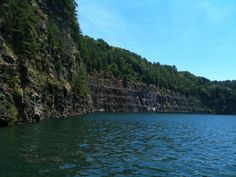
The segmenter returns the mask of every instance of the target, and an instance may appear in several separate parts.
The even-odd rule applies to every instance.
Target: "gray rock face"
[[[120,80],[111,77],[107,78],[95,73],[94,75],[90,76],[89,85],[90,90],[88,96],[82,96],[80,89],[76,87],[74,83],[80,70],[79,68],[83,63],[78,50],[78,47],[72,38],[71,31],[66,24],[62,17],[49,17],[49,12],[53,10],[48,8],[45,0],[40,0],[36,1],[32,1],[37,10],[40,19],[37,25],[34,27],[33,34],[41,44],[40,53],[35,58],[31,59],[27,57],[23,57],[15,52],[0,34],[0,126],[3,126],[19,122],[28,122],[39,121],[46,118],[55,117],[66,117],[74,115],[79,115],[94,111],[129,112],[202,112],[206,111],[199,100],[195,97],[187,97],[183,95],[166,90],[161,90],[153,86],[149,86],[139,83],[124,83]],[[59,30],[57,37],[64,41],[63,45],[67,50],[65,51],[66,55],[58,55],[56,48],[49,45],[48,36],[48,28],[52,22]]]
[[[124,88],[121,80],[110,78],[104,79],[99,75],[91,76],[90,82],[90,86],[93,103],[94,111],[124,112],[206,112],[200,100],[195,97],[187,97],[178,93],[174,93],[168,90],[161,90],[153,86],[147,86],[143,84],[133,83],[128,83],[126,88]]]
[[[7,47],[3,38],[0,35],[0,126],[4,126],[9,124],[9,122],[14,122],[17,120],[18,112],[17,114],[17,109],[14,102],[13,95],[14,82],[18,74],[15,62],[15,58],[11,55],[11,51],[8,49],[7,51]]]
[[[32,1],[37,10],[39,21],[32,32],[35,37],[41,44],[40,52],[34,59],[17,53],[11,45],[5,41],[1,34],[0,37],[0,116],[0,125],[7,125],[19,122],[28,122],[39,121],[46,118],[53,117],[59,117],[83,114],[91,110],[90,102],[89,98],[84,98],[80,96],[78,89],[73,87],[74,78],[75,78],[78,72],[79,66],[82,61],[79,55],[78,47],[72,38],[71,31],[67,25],[62,25],[67,23],[62,17],[48,17],[52,10],[47,5],[45,0],[39,1]],[[59,30],[57,38],[65,42],[62,44],[67,48],[65,55],[59,55],[56,50],[56,48],[50,45],[48,41],[48,28],[53,23]],[[60,59],[60,72],[56,66],[56,62]]]

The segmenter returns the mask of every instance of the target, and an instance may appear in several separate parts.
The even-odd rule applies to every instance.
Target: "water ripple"
[[[1,136],[0,141],[1,146],[0,149],[0,169],[1,175],[5,177],[38,176],[78,177],[85,176],[157,176],[236,176],[236,116],[225,116],[174,114],[107,114],[93,114],[77,119],[74,118],[66,120],[51,120],[42,122],[38,124],[18,126],[10,129],[0,129]]]

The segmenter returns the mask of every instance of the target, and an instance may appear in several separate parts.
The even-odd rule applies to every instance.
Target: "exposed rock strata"
[[[77,45],[71,36],[71,31],[69,30],[65,20],[61,17],[49,17],[48,13],[52,13],[52,11],[47,5],[45,0],[39,0],[37,1],[32,1],[37,10],[37,13],[40,19],[34,28],[33,32],[35,37],[39,42],[41,46],[39,55],[32,59],[23,54],[16,54],[11,44],[10,44],[0,35],[0,117],[0,125],[7,125],[15,123],[38,121],[45,118],[56,117],[64,117],[74,115],[79,115],[91,111],[90,101],[89,97],[82,97],[79,89],[73,86],[75,80],[78,74],[82,60],[80,57]],[[48,28],[51,22],[60,30],[57,34],[57,38],[64,41],[63,46],[66,50],[65,57],[62,58],[56,51],[57,49],[51,46],[48,41]],[[62,61],[60,71],[56,68],[55,64],[58,60]]]
[[[4,126],[15,123],[29,122],[38,121],[46,118],[55,117],[65,117],[84,114],[90,112],[100,111],[121,112],[189,112],[193,113],[202,112],[207,112],[201,101],[195,96],[188,96],[168,90],[161,89],[140,83],[125,83],[121,80],[111,77],[105,77],[101,74],[94,73],[89,78],[87,85],[89,85],[87,92],[82,92],[78,85],[77,79],[82,77],[81,66],[83,66],[83,60],[80,56],[80,52],[70,29],[68,29],[68,22],[63,16],[51,15],[54,11],[47,6],[46,0],[33,0],[32,6],[36,7],[39,18],[38,23],[33,28],[32,33],[41,46],[39,54],[34,58],[30,58],[23,54],[17,54],[10,43],[0,34],[0,125]],[[49,44],[48,34],[49,32],[48,27],[53,24],[58,29],[56,38],[63,41],[62,46],[66,51],[63,57],[57,53],[58,48]],[[58,70],[56,63],[60,60],[60,70]],[[58,8],[54,6],[54,10]]]
[[[143,84],[137,83],[128,83],[125,88],[122,80],[118,80],[113,78],[105,79],[99,75],[92,75],[90,81],[90,86],[93,104],[94,111],[100,111],[123,112],[192,112],[206,112],[201,102],[195,97],[191,96],[187,97],[178,93],[171,92],[170,90],[161,90],[153,86],[147,86]]]

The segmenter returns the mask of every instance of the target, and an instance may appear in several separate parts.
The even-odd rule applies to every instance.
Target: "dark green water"
[[[101,113],[94,114],[77,119],[55,120],[44,121],[38,124],[24,125],[17,126],[13,128],[0,128],[0,177],[35,177],[48,176],[52,177],[109,176],[220,176],[236,176],[236,116],[230,116],[198,115],[176,114],[124,114]]]

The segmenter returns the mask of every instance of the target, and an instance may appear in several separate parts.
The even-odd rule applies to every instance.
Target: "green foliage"
[[[15,96],[21,96],[23,95],[23,91],[20,85],[21,85],[21,82],[19,76],[13,76],[15,77],[10,77],[9,80],[9,86],[12,88],[11,93]]]
[[[13,88],[16,86],[19,86],[21,82],[19,76],[11,76],[9,79],[9,83],[12,89]]]
[[[12,104],[8,110],[9,120],[9,124],[11,125],[17,122],[17,118],[19,113],[18,112],[17,108],[13,105]]]
[[[12,91],[13,95],[16,96],[22,96],[23,94],[23,90],[19,87],[14,87]]]
[[[114,76],[120,78],[125,78],[129,81],[142,82],[148,84],[146,85],[152,84],[157,86],[161,88],[170,89],[176,91],[183,91],[187,93],[192,91],[193,86],[190,78],[189,78],[184,74],[178,73],[175,66],[161,65],[158,63],[152,63],[138,55],[126,50],[109,46],[106,42],[101,39],[95,40],[87,36],[83,36],[81,39],[81,54],[86,64],[88,72],[91,73],[95,70],[98,72],[105,72],[110,73]],[[182,82],[184,77],[185,80],[184,83]]]
[[[8,117],[7,118],[7,123],[10,125],[12,125],[17,122],[17,118],[19,114],[17,108],[15,107],[16,106],[10,103],[5,100],[2,101],[0,101],[0,115]]]
[[[99,72],[108,73],[114,77],[123,79],[123,86],[127,86],[128,81],[142,82],[148,85],[152,84],[159,88],[181,93],[187,96],[195,96],[199,98],[207,109],[211,112],[218,113],[236,113],[236,81],[214,82],[202,77],[197,77],[188,72],[179,72],[175,66],[161,65],[158,63],[152,63],[138,55],[126,50],[110,46],[102,39],[95,40],[87,36],[81,36],[81,55],[85,62],[88,73]]]
[[[59,37],[61,36],[61,32],[59,28],[56,25],[54,21],[50,21],[48,27],[48,44],[51,50],[51,55],[53,56],[55,68],[58,73],[62,73],[63,71],[63,67],[65,63],[69,64],[70,63],[72,59],[68,52],[67,51],[66,47],[62,44],[65,42],[63,38]]]
[[[74,81],[74,85],[81,96],[85,97],[89,96],[88,81],[87,75],[96,72],[122,79],[125,88],[129,82],[141,82],[147,85],[154,85],[160,89],[169,90],[173,92],[178,92],[187,96],[194,96],[199,98],[207,109],[211,112],[222,113],[236,113],[236,81],[212,82],[204,77],[197,77],[188,72],[179,72],[175,66],[162,65],[159,63],[152,63],[140,56],[127,50],[109,46],[105,41],[101,39],[95,40],[87,36],[82,36],[79,25],[77,21],[76,8],[77,5],[75,0],[47,0],[49,22],[48,27],[48,48],[57,72],[62,74],[65,68],[73,66],[73,60],[65,45],[68,38],[64,35],[71,36],[74,42],[79,45],[80,54],[84,61],[85,65],[81,64],[78,71],[78,75]],[[0,0],[0,33],[19,56],[24,56],[23,58],[35,59],[39,53],[40,43],[37,38],[35,29],[39,19],[36,8],[33,4],[33,0]],[[12,89],[13,95],[21,95],[20,79],[18,77],[9,78],[9,83]],[[14,122],[18,113],[14,106],[6,104],[5,110]],[[56,82],[49,79],[45,74],[38,74],[37,79],[39,83],[50,82]],[[68,28],[63,28],[64,25]]]
[[[71,46],[71,41],[68,41],[68,36],[71,36],[74,42],[78,45],[81,43],[79,42],[80,36],[80,29],[78,21],[77,23],[76,12],[76,7],[77,5],[74,0],[48,0],[47,3],[49,9],[48,13],[49,17],[48,29],[48,43],[49,47],[51,50],[51,56],[53,56],[53,62],[55,66],[56,71],[59,73],[63,74],[65,68],[67,67],[71,67],[73,64],[74,59],[73,61],[71,50],[67,50],[69,49],[67,48]]]
[[[51,9],[52,14],[48,14],[52,16],[58,16],[62,17],[67,24],[66,24],[69,28],[72,35],[72,38],[78,43],[79,43],[80,35],[81,31],[80,30],[79,24],[77,20],[77,14],[76,9],[77,5],[75,1],[76,0],[47,0],[47,4]]]
[[[118,77],[120,73],[119,74],[119,70],[116,64],[112,63],[114,64],[109,65],[107,69],[108,69],[108,70],[113,76]]]
[[[55,24],[55,23],[50,22],[48,26],[48,46],[49,44],[50,48],[59,47],[60,41],[58,37],[59,33],[59,29],[58,28]]]
[[[0,30],[2,35],[3,33],[4,38],[12,44],[14,49],[18,54],[27,56],[31,58],[35,58],[36,57],[39,50],[39,43],[34,35],[34,30],[35,26],[38,21],[38,16],[36,10],[37,9],[32,6],[32,4],[31,0],[10,0],[6,1],[2,1],[1,4],[1,17],[2,21],[0,24]]]
[[[88,74],[87,74],[85,66],[81,63],[78,71],[77,76],[74,81],[74,88],[79,91],[79,95],[85,98],[87,98],[89,95],[88,80]]]

